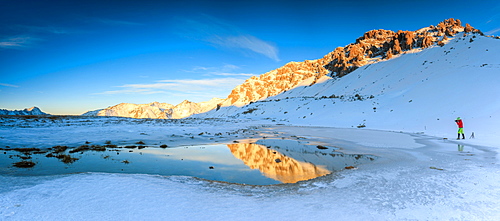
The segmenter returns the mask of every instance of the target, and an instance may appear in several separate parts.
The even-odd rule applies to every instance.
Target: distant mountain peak
[[[179,104],[175,106],[177,106],[191,104],[195,103],[188,100],[184,100]]]
[[[24,110],[29,111],[41,111],[38,107],[34,106],[29,108],[24,109]]]
[[[188,117],[194,114],[203,113],[216,108],[219,103],[223,101],[223,99],[218,98],[214,98],[209,101],[197,103],[185,100],[175,106],[171,104],[157,102],[157,101],[146,104],[141,104],[123,103],[103,109],[93,111],[89,111],[83,114],[87,116],[115,116],[135,118],[145,118],[168,119],[176,119]]]
[[[50,115],[46,113],[45,113],[39,108],[35,106],[32,107],[23,109],[24,110],[12,110],[0,109],[0,115]]]

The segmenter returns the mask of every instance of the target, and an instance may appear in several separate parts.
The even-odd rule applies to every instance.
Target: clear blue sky
[[[414,30],[436,24],[447,18],[456,18],[488,34],[500,35],[500,1],[336,1],[276,1],[270,0],[228,1],[177,1],[83,0],[79,1],[9,0],[0,0],[0,109],[22,109],[36,105],[50,114],[81,114],[87,111],[115,105],[122,102],[135,103],[149,103],[155,101],[176,104],[186,99],[196,102],[206,101],[214,97],[225,98],[234,87],[253,75],[259,75],[293,61],[319,59],[336,48],[353,42],[365,32],[373,29],[400,30]]]

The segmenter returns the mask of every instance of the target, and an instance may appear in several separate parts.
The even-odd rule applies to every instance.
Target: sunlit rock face
[[[237,144],[228,144],[227,146],[235,157],[241,160],[252,169],[258,169],[267,177],[277,180],[283,183],[295,183],[300,181],[307,180],[326,175],[332,172],[320,166],[305,162],[298,161],[292,158],[286,156],[280,153],[275,150],[269,149],[264,146],[256,144],[239,143]]]
[[[246,80],[243,84],[239,85],[233,89],[224,104],[224,106],[234,105],[238,106],[247,104],[251,102],[267,98],[268,97],[274,96],[288,90],[295,88],[305,81],[310,81],[307,83],[312,84],[319,78],[328,74],[328,70],[324,67],[330,61],[324,58],[323,59],[313,60],[311,61],[307,60],[303,62],[292,62],[288,63],[284,66],[261,75],[257,77],[253,77]]]

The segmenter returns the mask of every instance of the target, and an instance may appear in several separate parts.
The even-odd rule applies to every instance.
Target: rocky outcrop
[[[432,26],[415,31],[402,31],[374,30],[366,32],[363,36],[357,39],[355,43],[350,44],[347,46],[338,48],[327,56],[331,62],[325,67],[330,71],[332,77],[341,77],[374,60],[379,61],[385,59],[390,59],[395,55],[401,54],[414,49],[424,49],[433,45],[436,43],[440,44],[448,38],[455,35],[459,32],[465,32],[482,33],[468,24],[463,28],[460,20],[451,18],[440,23],[436,26]]]

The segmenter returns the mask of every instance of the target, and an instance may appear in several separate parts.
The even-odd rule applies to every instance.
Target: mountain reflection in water
[[[242,143],[230,144],[227,145],[235,157],[243,161],[245,165],[249,166],[252,169],[259,169],[265,176],[279,181],[283,183],[295,183],[299,181],[307,180],[326,175],[331,173],[331,171],[327,169],[322,165],[315,165],[311,163],[298,161],[277,151],[258,144]]]
[[[301,141],[281,139],[262,139],[258,140],[242,140],[235,144],[203,145],[187,146],[170,148],[122,147],[107,148],[96,150],[84,150],[74,151],[80,147],[68,147],[64,150],[51,149],[44,151],[34,148],[3,148],[4,154],[0,154],[0,174],[15,176],[28,176],[51,175],[92,172],[117,173],[150,174],[169,176],[189,176],[224,182],[257,185],[270,185],[282,183],[294,183],[326,175],[343,169],[348,166],[355,166],[372,161],[376,158],[370,155],[350,154],[344,154],[336,151],[334,147],[317,146]],[[18,167],[14,165],[31,162],[31,168]],[[65,158],[59,158],[54,155],[66,157]],[[70,161],[63,161],[67,157]]]

